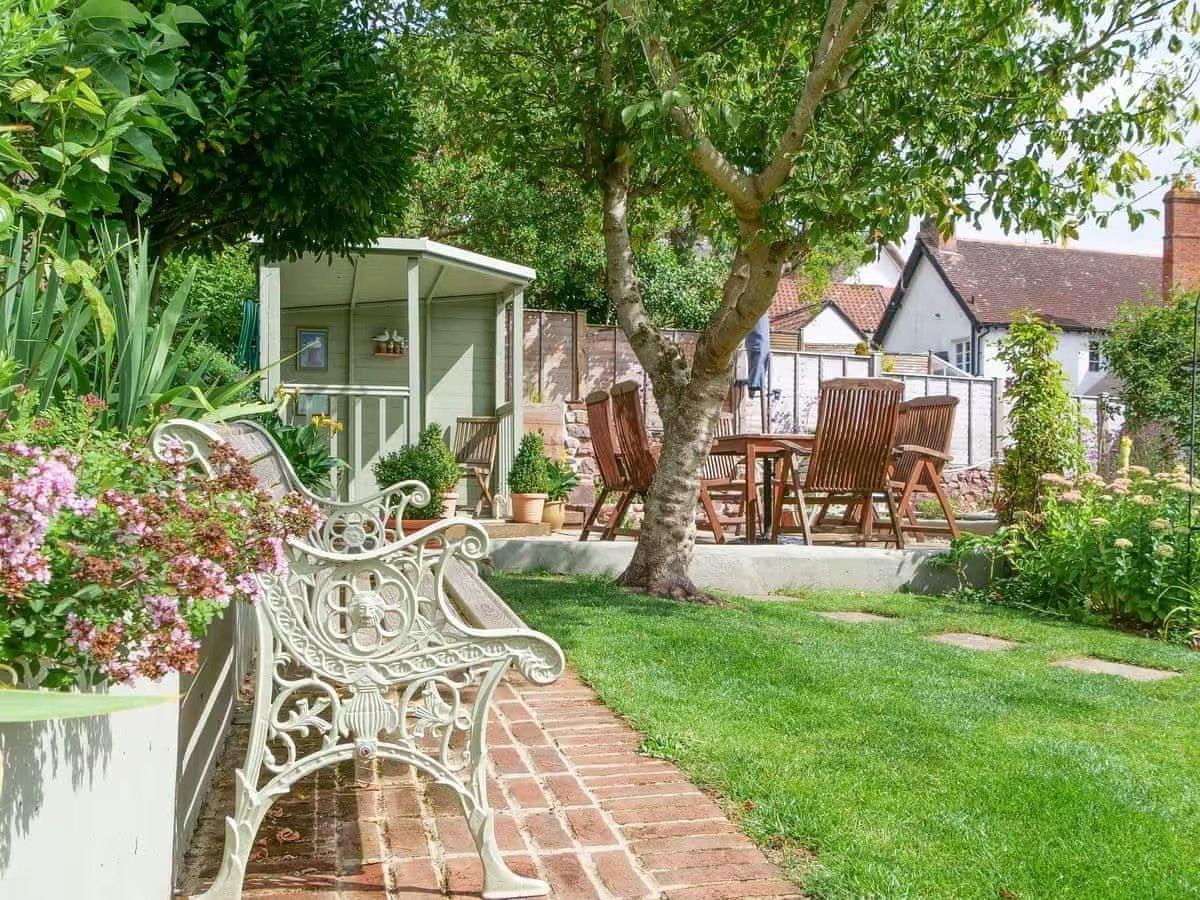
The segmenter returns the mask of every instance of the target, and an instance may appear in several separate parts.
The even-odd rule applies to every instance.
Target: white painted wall
[[[1059,334],[1055,357],[1063,368],[1070,393],[1086,395],[1091,393],[1093,388],[1104,376],[1104,372],[1088,372],[1088,349],[1090,341],[1104,338],[1100,332],[1063,332]],[[992,328],[983,336],[983,346],[981,375],[1004,379],[1012,373],[997,358],[999,345],[1008,332],[1006,328]]]
[[[923,257],[915,268],[899,309],[894,317],[883,342],[885,351],[897,353],[924,353],[928,351],[952,351],[954,342],[972,336],[972,323],[932,265]],[[951,353],[950,361],[955,362]]]
[[[103,716],[42,723],[8,723],[0,725],[0,749],[3,753],[4,778],[0,793],[0,897],[16,900],[56,900],[69,897],[81,900],[162,900],[171,896],[179,716],[179,704],[170,701],[150,707]],[[158,684],[142,684],[136,690],[176,696],[179,691],[178,678],[171,677]]]
[[[848,346],[852,347],[862,341],[862,337],[839,311],[832,306],[826,306],[803,328],[803,337],[805,344]]]

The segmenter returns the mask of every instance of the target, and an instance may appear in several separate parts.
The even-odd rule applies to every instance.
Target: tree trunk
[[[630,165],[628,148],[620,145],[604,165],[603,189],[604,199],[603,231],[606,257],[606,288],[623,331],[651,381],[665,431],[657,473],[645,502],[643,524],[633,559],[619,580],[625,586],[659,596],[713,602],[712,596],[696,588],[688,575],[695,542],[695,518],[700,472],[708,456],[713,426],[732,381],[733,365],[741,341],[769,306],[780,277],[784,257],[783,248],[763,243],[761,223],[750,223],[744,229],[746,244],[736,252],[724,289],[722,307],[700,339],[690,362],[676,343],[666,340],[654,325],[642,301],[639,281],[634,270],[628,219]]]
[[[664,438],[657,473],[645,502],[644,518],[638,543],[631,563],[619,580],[623,585],[658,596],[712,602],[713,598],[696,587],[688,574],[696,536],[695,516],[699,490],[699,474],[708,456],[714,423],[729,388],[732,372],[727,370],[707,373],[702,377],[696,372],[683,389],[654,392],[663,416]]]

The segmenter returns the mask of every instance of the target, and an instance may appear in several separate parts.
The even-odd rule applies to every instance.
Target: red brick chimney
[[[1200,288],[1200,192],[1196,188],[1194,178],[1176,183],[1166,195],[1164,205],[1163,291],[1165,297],[1173,289],[1191,290]]]
[[[953,230],[947,239],[940,234],[937,218],[927,217],[921,220],[919,231],[919,236],[929,247],[952,251],[956,250],[956,237]]]

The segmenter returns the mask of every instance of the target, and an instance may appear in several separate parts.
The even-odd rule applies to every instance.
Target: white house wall
[[[821,345],[854,346],[862,340],[861,336],[845,318],[833,307],[827,306],[804,327],[803,336],[806,345]]]
[[[1095,386],[1104,378],[1104,372],[1088,372],[1089,347],[1090,341],[1103,339],[1103,334],[1096,332],[1063,332],[1058,335],[1058,341],[1054,356],[1062,367],[1067,379],[1068,390],[1074,394],[1090,394]],[[997,359],[1000,343],[1008,333],[1008,329],[994,327],[987,331],[982,340],[983,347],[981,375],[1005,380],[1012,372]]]
[[[916,266],[905,292],[902,303],[896,312],[883,342],[885,350],[894,353],[924,353],[928,351],[952,351],[954,342],[969,338],[972,333],[972,323],[933,266],[923,256]]]

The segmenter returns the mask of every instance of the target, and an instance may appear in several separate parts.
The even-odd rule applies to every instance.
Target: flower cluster
[[[1100,615],[1108,619],[1159,625],[1171,619],[1196,617],[1194,584],[1188,584],[1187,555],[1194,534],[1189,526],[1189,498],[1200,490],[1183,470],[1153,473],[1144,467],[1132,466],[1119,470],[1110,482],[1091,472],[1069,479],[1056,474],[1042,475],[1043,498],[1038,514],[1026,517],[999,532],[991,544],[1004,557],[1006,574],[992,586],[997,598],[1048,608]]]
[[[83,681],[123,682],[138,677],[157,679],[172,672],[195,670],[200,639],[213,618],[237,598],[256,603],[262,597],[261,577],[287,574],[286,537],[306,534],[318,524],[318,510],[305,499],[291,494],[277,500],[260,488],[248,463],[227,446],[214,452],[215,478],[189,466],[186,448],[167,446],[164,463],[153,457],[145,440],[134,440],[94,427],[95,403],[86,399],[65,404],[45,418],[7,421],[0,432],[0,662],[43,673],[49,685],[64,686]]]

